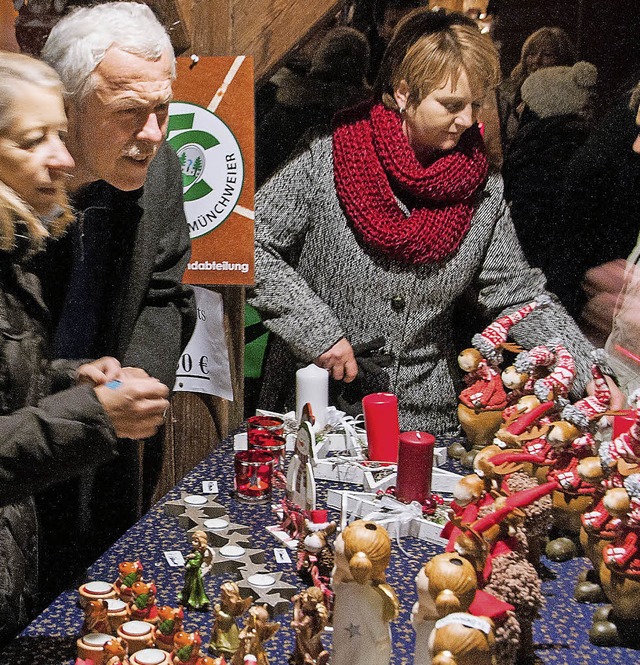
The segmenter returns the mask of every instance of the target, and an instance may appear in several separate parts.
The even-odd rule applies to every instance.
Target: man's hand
[[[152,436],[164,422],[164,417],[169,406],[167,398],[169,394],[169,388],[156,379],[147,376],[133,377],[124,374],[120,376],[121,384],[116,388],[110,388],[104,385],[100,385],[95,388],[96,395],[110,419],[118,438],[142,439]]]
[[[90,383],[95,386],[102,385],[113,380],[120,380],[122,377],[122,369],[119,361],[112,357],[106,356],[92,362],[81,365],[76,371],[76,383]]]
[[[356,378],[358,371],[357,363],[353,351],[352,346],[346,338],[342,338],[336,343],[330,349],[318,357],[314,362],[318,366],[328,370],[333,379],[338,380],[344,380],[347,384]]]

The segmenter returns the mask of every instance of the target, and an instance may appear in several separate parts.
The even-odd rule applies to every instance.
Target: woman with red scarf
[[[504,199],[501,176],[490,168],[476,119],[484,98],[499,82],[498,56],[493,44],[463,17],[416,10],[399,24],[383,58],[372,101],[339,113],[334,119],[332,131],[308,136],[284,167],[260,188],[256,201],[256,286],[250,302],[261,311],[265,324],[275,335],[268,355],[260,407],[280,409],[289,405],[296,364],[312,362],[326,368],[337,381],[355,382],[359,396],[387,389],[398,395],[401,427],[443,433],[456,431],[457,370],[452,313],[456,304],[471,291],[487,317],[514,310],[544,293],[545,278],[539,270],[530,268],[523,257]],[[578,398],[589,380],[589,346],[567,313],[556,303],[536,311],[510,330],[516,342],[528,349],[560,335],[579,365],[573,395]],[[372,348],[374,340],[384,360],[371,371],[360,371],[354,349]],[[360,369],[370,370],[371,363],[361,362]]]

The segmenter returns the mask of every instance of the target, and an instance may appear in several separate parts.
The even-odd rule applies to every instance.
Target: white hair
[[[147,5],[134,2],[110,2],[89,7],[79,8],[62,18],[53,28],[40,56],[57,71],[64,85],[66,97],[79,104],[93,88],[92,73],[104,58],[109,48],[114,47],[149,60],[159,60],[164,53],[169,53],[171,60],[171,77],[175,79],[175,61],[172,47],[168,34]]]

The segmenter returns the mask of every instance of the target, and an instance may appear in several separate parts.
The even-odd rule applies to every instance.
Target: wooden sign
[[[251,285],[254,281],[253,221],[254,217],[254,130],[253,69],[252,59],[244,56],[230,57],[177,58],[177,78],[173,86],[174,100],[171,104],[167,139],[177,152],[182,168],[185,212],[192,242],[192,256],[183,280],[188,283],[206,285]]]

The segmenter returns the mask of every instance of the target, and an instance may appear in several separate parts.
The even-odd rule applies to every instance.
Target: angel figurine
[[[266,605],[262,606],[254,606],[249,611],[249,616],[245,622],[245,625],[239,634],[240,644],[231,661],[231,665],[244,665],[246,656],[250,654],[254,656],[257,665],[269,665],[269,663],[263,644],[275,634],[281,628],[279,623],[269,622],[269,616]]]
[[[214,605],[214,621],[211,634],[209,649],[216,653],[221,653],[228,657],[232,656],[240,646],[239,629],[235,620],[249,609],[252,603],[252,598],[241,599],[239,588],[236,582],[230,581],[221,585],[221,601]]]
[[[210,601],[206,594],[203,579],[206,570],[211,568],[212,552],[208,545],[208,537],[205,531],[198,530],[193,532],[192,539],[192,552],[186,556],[185,575],[185,582],[182,590],[178,596],[180,603],[192,609],[203,610],[209,606]]]
[[[346,527],[334,542],[335,562],[332,579],[335,602],[333,620],[333,640],[332,665],[388,665],[391,657],[391,639],[389,622],[398,617],[399,603],[393,590],[386,582],[385,571],[390,560],[391,542],[386,529],[375,522],[357,520]]]
[[[321,635],[328,622],[328,613],[324,601],[324,593],[320,588],[313,586],[293,597],[294,609],[294,616],[291,625],[296,631],[296,645],[295,652],[289,659],[290,665],[308,665],[312,662],[316,665],[323,665],[328,662],[329,654],[324,648],[321,641]]]

